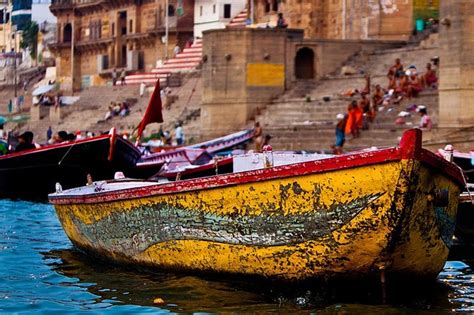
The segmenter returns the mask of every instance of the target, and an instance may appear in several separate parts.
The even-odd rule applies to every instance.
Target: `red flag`
[[[156,122],[161,123],[163,122],[162,109],[162,105],[160,93],[160,80],[158,79],[154,90],[152,94],[147,108],[143,118],[138,126],[138,133],[137,138],[140,139],[142,135],[143,131],[148,124]]]

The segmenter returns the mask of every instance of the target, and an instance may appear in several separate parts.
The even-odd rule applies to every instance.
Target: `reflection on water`
[[[451,289],[448,295],[449,300],[453,305],[453,311],[474,313],[474,274],[469,265],[459,261],[447,262],[443,271],[438,277],[439,281],[448,285]]]
[[[386,304],[382,303],[380,289],[371,285],[363,285],[359,283],[339,283],[335,286],[324,283],[293,286],[282,286],[267,282],[255,282],[256,280],[203,276],[196,276],[167,273],[155,273],[99,263],[74,250],[59,250],[43,254],[52,270],[71,279],[78,279],[74,285],[86,286],[88,291],[98,297],[95,302],[147,306],[154,307],[153,300],[158,297],[166,302],[158,307],[174,312],[282,312],[301,313],[316,312],[320,314],[344,313],[387,314],[397,313],[400,311],[420,314],[436,312],[444,313],[454,308],[463,308],[459,301],[450,299],[454,291],[450,289],[451,283],[445,284],[443,278],[437,282],[415,287],[413,283],[408,286],[389,289]],[[454,272],[459,265],[451,263],[446,271],[446,275]]]
[[[133,270],[108,264],[99,263],[74,250],[64,234],[51,205],[6,201],[0,201],[0,313],[78,313],[86,310],[96,313],[170,313],[219,312],[256,313],[269,312],[290,313],[348,314],[358,313],[369,314],[412,314],[445,313],[449,311],[474,312],[474,274],[469,266],[460,262],[449,262],[437,282],[416,286],[412,283],[404,284],[400,287],[387,289],[387,300],[383,303],[380,287],[344,282],[337,284],[319,283],[291,286],[253,280],[218,276],[202,276]],[[158,297],[165,302],[159,305],[152,303]]]

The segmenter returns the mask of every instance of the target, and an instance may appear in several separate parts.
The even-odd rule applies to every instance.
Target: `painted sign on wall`
[[[247,86],[264,87],[283,87],[285,79],[285,69],[283,64],[247,64]]]
[[[425,21],[431,18],[436,19],[440,18],[439,17],[439,0],[413,0],[414,12],[414,19],[416,20],[420,19]]]

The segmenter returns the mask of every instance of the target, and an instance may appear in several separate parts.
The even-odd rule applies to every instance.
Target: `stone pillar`
[[[51,106],[49,112],[49,118],[51,122],[60,122],[62,117],[61,114],[61,108],[56,106]]]
[[[254,117],[258,109],[266,105],[274,98],[282,94],[285,89],[286,55],[287,42],[294,37],[303,38],[303,31],[268,29],[228,29],[204,31],[203,39],[203,94],[201,112],[202,137],[207,138],[222,135],[242,129]]]
[[[41,117],[40,105],[32,105],[30,109],[30,120],[33,121],[38,121],[42,118]]]
[[[39,121],[45,117],[48,116],[49,112],[50,109],[47,107],[39,105],[31,105],[30,110],[30,120],[33,121]]]
[[[439,123],[440,127],[464,127],[474,125],[474,31],[474,6],[471,0],[442,0],[440,8],[440,77],[439,98],[440,102],[439,111]]]

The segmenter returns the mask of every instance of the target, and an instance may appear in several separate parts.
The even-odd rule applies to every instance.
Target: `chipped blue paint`
[[[354,199],[346,203],[335,203],[328,207],[320,206],[312,212],[302,215],[291,215],[269,214],[242,216],[236,215],[222,216],[210,213],[179,208],[162,203],[156,204],[142,205],[130,211],[117,212],[92,224],[85,224],[70,213],[71,218],[81,232],[89,242],[114,251],[123,252],[133,255],[142,252],[150,246],[161,242],[177,240],[200,240],[232,244],[259,246],[271,246],[295,244],[324,236],[346,224],[372,203],[381,197],[385,193],[378,193]]]

